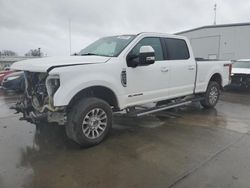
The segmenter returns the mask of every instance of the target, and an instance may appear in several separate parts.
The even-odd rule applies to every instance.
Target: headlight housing
[[[53,96],[57,90],[60,86],[60,80],[59,75],[49,75],[46,80],[46,86],[47,92],[49,97],[53,97]]]

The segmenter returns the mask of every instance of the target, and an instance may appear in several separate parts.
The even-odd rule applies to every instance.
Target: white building
[[[193,48],[195,57],[199,58],[212,59],[222,59],[229,60],[246,59],[250,59],[250,23],[238,23],[236,24],[212,25],[197,28],[177,33],[177,34],[182,35],[188,37],[190,41]]]

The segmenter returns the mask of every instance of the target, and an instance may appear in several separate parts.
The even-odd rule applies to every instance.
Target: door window
[[[154,48],[155,54],[155,60],[157,61],[164,60],[163,56],[163,52],[161,42],[159,38],[153,37],[147,37],[138,42],[138,44],[131,50],[130,54],[133,55],[138,56],[139,54],[139,53],[141,46],[152,46],[153,50]]]

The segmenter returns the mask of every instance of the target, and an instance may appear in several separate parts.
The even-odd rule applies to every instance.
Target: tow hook
[[[24,116],[20,118],[20,120],[24,120],[29,122],[32,123],[37,123],[47,118],[47,114],[46,113],[42,114],[35,114],[34,112],[30,112],[28,115],[24,115]]]

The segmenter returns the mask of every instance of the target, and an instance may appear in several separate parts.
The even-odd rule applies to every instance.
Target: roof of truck
[[[162,37],[169,37],[173,38],[188,39],[184,36],[182,36],[174,34],[163,33],[153,32],[142,32],[137,34],[138,35],[142,35],[147,37],[147,36]]]
[[[250,59],[240,59],[238,60],[235,61],[246,62],[250,62]]]

